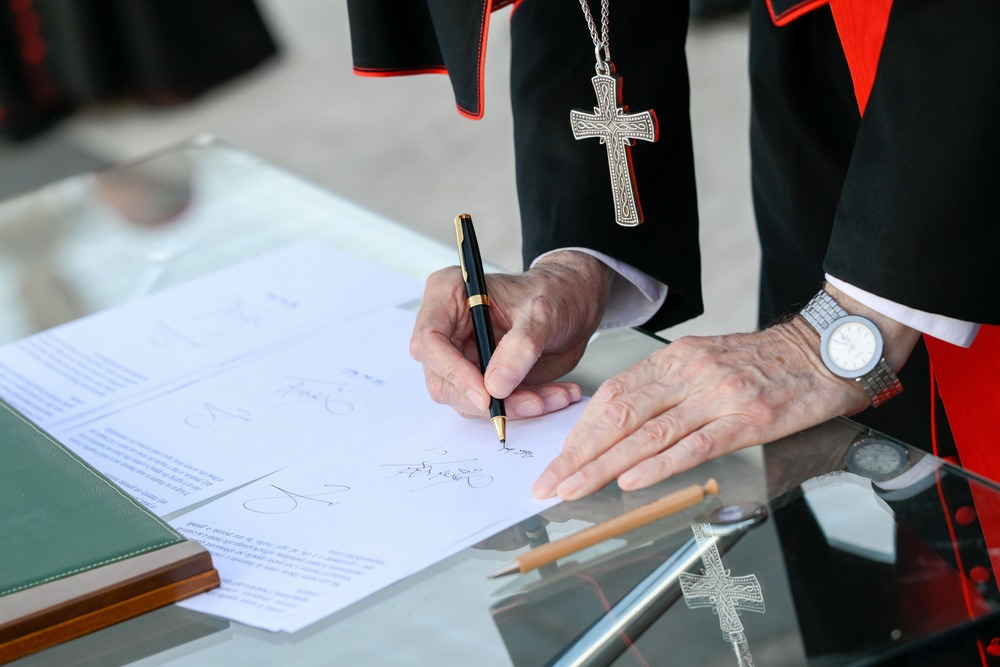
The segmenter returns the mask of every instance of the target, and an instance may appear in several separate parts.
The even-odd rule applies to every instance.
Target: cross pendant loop
[[[610,47],[606,45],[595,45],[596,70],[598,75],[610,75],[613,70],[610,54]]]

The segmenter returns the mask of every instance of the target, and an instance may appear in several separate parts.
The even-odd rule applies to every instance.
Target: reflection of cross
[[[703,575],[681,573],[680,582],[685,602],[689,608],[711,607],[718,616],[724,638],[733,645],[741,665],[752,665],[752,659],[738,611],[751,611],[763,613],[765,608],[761,587],[755,575],[729,577],[729,570],[724,568],[711,527],[707,524],[693,524],[692,528],[698,545],[711,541],[711,545],[702,555]]]
[[[629,115],[625,106],[621,104],[621,80],[609,65],[609,74],[599,74],[592,78],[598,104],[592,115],[578,110],[571,111],[571,125],[575,139],[598,137],[602,143],[606,144],[616,219],[618,224],[624,226],[637,226],[643,219],[634,182],[630,151],[635,139],[655,142],[659,136],[655,113],[651,110]]]

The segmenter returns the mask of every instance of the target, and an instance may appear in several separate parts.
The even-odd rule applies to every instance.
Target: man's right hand
[[[410,355],[424,366],[428,391],[433,400],[452,406],[457,412],[470,417],[487,417],[490,395],[504,400],[509,418],[534,417],[558,410],[582,399],[582,389],[574,383],[554,382],[575,367],[603,316],[612,274],[602,262],[582,252],[561,251],[545,256],[524,274],[491,274],[487,277],[491,314],[498,346],[484,375],[480,371],[465,289],[458,266],[440,270],[429,276],[410,344]]]

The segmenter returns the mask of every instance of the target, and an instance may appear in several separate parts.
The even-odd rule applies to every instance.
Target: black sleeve
[[[660,124],[658,143],[640,141],[631,149],[635,178],[645,222],[637,227],[621,227],[615,223],[606,148],[598,139],[574,140],[570,124],[571,109],[592,110],[596,101],[591,79],[595,74],[595,52],[578,0],[528,0],[517,5],[512,16],[512,89],[518,193],[522,220],[523,256],[526,267],[536,256],[553,249],[576,246],[600,251],[635,267],[669,285],[667,304],[646,326],[657,330],[702,313],[698,228],[689,114],[689,93],[684,44],[687,28],[688,2],[653,0],[616,0],[610,4],[610,56],[622,80],[622,100],[633,113],[653,108]],[[599,23],[599,9],[592,9]]]
[[[874,86],[863,118],[835,220],[832,237],[824,265],[827,272],[875,294],[918,309],[975,322],[1000,323],[1000,300],[996,296],[1000,278],[1000,52],[997,47],[1000,30],[1000,4],[992,0],[970,0],[960,3],[920,0],[898,0],[893,6]]]

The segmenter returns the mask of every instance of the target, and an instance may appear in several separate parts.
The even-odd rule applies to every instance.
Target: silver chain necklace
[[[592,16],[588,0],[579,0],[587,23],[595,49],[595,55],[598,63],[597,68],[599,74],[607,74],[607,65],[610,61],[609,38],[609,0],[602,0],[601,7],[601,31],[599,36],[596,24]]]
[[[630,150],[636,139],[654,142],[658,139],[658,128],[655,113],[651,110],[631,115],[621,101],[621,79],[617,74],[610,58],[609,37],[609,0],[601,0],[601,29],[600,36],[587,0],[579,0],[595,49],[597,75],[591,79],[597,98],[597,104],[592,114],[579,110],[571,110],[570,117],[574,139],[597,138],[606,145],[616,222],[620,225],[628,227],[636,226],[644,221],[634,180]]]

